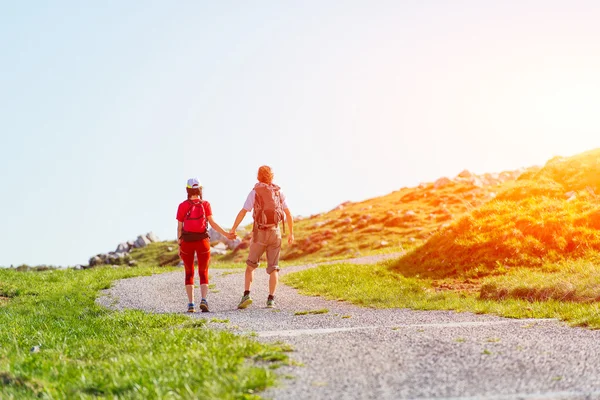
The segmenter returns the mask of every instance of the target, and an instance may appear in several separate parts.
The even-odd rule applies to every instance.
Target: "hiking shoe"
[[[267,302],[266,307],[269,308],[273,308],[275,307],[275,303],[274,299],[270,298],[266,300],[268,301]]]
[[[209,312],[209,310],[208,303],[206,299],[202,299],[200,304],[200,308],[202,312]]]
[[[188,306],[187,312],[190,313],[194,313],[195,311],[195,307],[194,303],[189,303]]]
[[[250,295],[244,295],[241,300],[238,306],[238,309],[244,309],[251,305],[253,301],[252,300],[250,297]]]

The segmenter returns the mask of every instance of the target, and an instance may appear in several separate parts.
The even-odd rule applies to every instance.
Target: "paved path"
[[[292,358],[303,365],[281,368],[281,385],[264,393],[263,397],[277,399],[587,399],[600,399],[600,331],[572,328],[554,320],[522,320],[444,311],[413,311],[405,309],[391,309],[379,310],[354,306],[346,303],[299,295],[295,289],[282,285],[277,290],[277,309],[266,309],[267,275],[263,269],[256,270],[253,291],[254,304],[247,310],[236,310],[243,288],[243,270],[230,271],[213,269],[210,273],[215,292],[209,295],[211,314],[194,313],[193,318],[228,319],[229,323],[209,323],[215,327],[225,327],[239,333],[256,333],[259,340],[270,341],[282,340],[293,346]],[[182,312],[187,302],[183,287],[183,271],[119,281],[99,299],[100,303],[118,309],[132,308],[155,312]],[[293,315],[298,311],[328,309],[329,313],[313,315]],[[311,267],[315,264],[285,268],[282,275]],[[375,262],[378,258],[370,257],[356,262]]]

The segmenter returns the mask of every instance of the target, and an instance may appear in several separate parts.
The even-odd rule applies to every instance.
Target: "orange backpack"
[[[285,216],[281,199],[280,187],[276,185],[269,185],[262,183],[257,183],[254,188],[256,194],[255,199],[253,215],[255,228],[262,230],[276,228],[280,222],[284,222]]]

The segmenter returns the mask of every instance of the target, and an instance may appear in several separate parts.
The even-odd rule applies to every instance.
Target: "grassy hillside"
[[[433,183],[423,183],[417,187],[403,188],[387,195],[355,203],[345,203],[328,212],[297,221],[295,227],[296,243],[290,248],[284,248],[283,260],[326,258],[334,257],[339,258],[354,256],[379,250],[404,250],[417,246],[428,239],[440,228],[448,225],[464,214],[471,211],[493,199],[506,182],[514,181],[523,171],[513,171],[496,174],[475,175],[465,170],[454,179],[442,178]]]
[[[460,279],[436,280],[414,276],[407,277],[393,271],[390,267],[395,261],[386,261],[378,264],[362,266],[343,262],[332,265],[324,265],[283,276],[283,281],[307,295],[320,296],[333,300],[344,300],[360,305],[378,308],[407,308],[423,310],[455,310],[461,312],[487,313],[513,318],[557,318],[575,325],[600,329],[600,277],[595,263],[584,260],[565,262],[544,270],[514,269],[503,275],[487,276],[474,292]]]
[[[283,280],[305,293],[377,307],[406,307],[418,309],[445,309],[497,314],[509,317],[559,318],[572,324],[600,329],[600,214],[600,149],[567,158],[553,158],[543,168],[528,170],[517,180],[504,186],[495,198],[468,212],[433,234],[429,240],[401,258],[362,268],[353,264],[343,263],[324,266],[285,276]]]
[[[150,243],[147,247],[133,249],[131,253],[131,258],[137,262],[142,263],[161,266],[176,266],[180,261],[178,250],[179,248],[176,240],[168,241]]]
[[[239,335],[211,329],[211,322],[203,319],[191,319],[181,314],[150,314],[135,310],[119,311],[108,310],[94,302],[100,290],[108,288],[114,280],[162,272],[166,270],[147,266],[114,268],[105,266],[82,271],[66,269],[37,272],[22,272],[0,269],[0,399],[86,399],[107,398],[156,399],[170,398],[241,399],[259,399],[258,392],[276,383],[276,375],[271,369],[286,363],[288,346],[261,344]]]
[[[458,276],[476,278],[492,274],[502,274],[514,267],[538,268],[568,260],[584,259],[595,256],[600,247],[600,149],[567,158],[558,157],[549,161],[543,168],[526,172],[497,195],[495,199],[484,204],[433,235],[426,243],[399,260],[392,269],[407,276],[416,275],[438,278]]]
[[[462,172],[454,178],[442,178],[432,183],[423,183],[416,187],[404,188],[387,195],[355,203],[347,202],[340,205],[333,210],[306,218],[299,217],[295,222],[295,244],[289,248],[285,243],[282,249],[282,260],[294,263],[332,258],[340,259],[378,252],[406,251],[423,243],[441,228],[449,226],[452,221],[495,198],[497,194],[506,184],[515,180],[524,171],[518,170],[493,174],[475,175],[467,171]],[[131,258],[138,262],[155,264],[162,266],[175,265],[179,262],[178,249],[175,240],[149,244],[146,248],[133,250]],[[247,235],[238,250],[226,256],[213,256],[213,262],[242,263],[246,259],[248,245],[251,236]]]

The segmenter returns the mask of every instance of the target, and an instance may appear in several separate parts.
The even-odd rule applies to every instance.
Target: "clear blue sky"
[[[0,202],[0,265],[35,264],[71,265],[86,262],[93,254],[114,250],[117,244],[152,230],[163,239],[175,239],[177,204],[185,198],[185,180],[196,175],[202,182],[218,223],[228,228],[255,181],[257,167],[271,164],[296,216],[327,211],[345,200],[362,200],[468,169],[477,173],[492,172],[539,164],[556,155],[569,155],[600,147],[600,3],[593,1],[345,1],[106,1],[96,2],[66,1],[5,1],[0,6],[0,160],[2,175]]]

